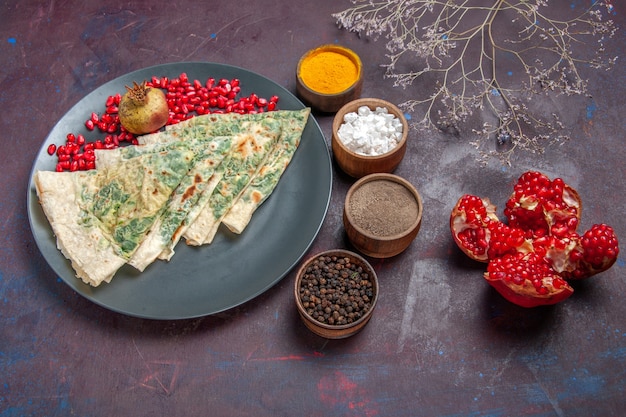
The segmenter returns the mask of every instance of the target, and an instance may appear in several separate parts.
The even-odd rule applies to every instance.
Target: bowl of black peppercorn
[[[307,328],[319,336],[330,339],[340,339],[349,337],[359,332],[369,321],[372,316],[378,298],[379,288],[377,276],[371,265],[361,256],[350,251],[339,249],[335,249],[322,252],[311,257],[300,266],[295,280],[294,291],[297,309],[302,320]]]

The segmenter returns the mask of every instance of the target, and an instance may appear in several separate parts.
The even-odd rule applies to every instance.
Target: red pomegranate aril
[[[47,153],[50,155],[54,155],[56,152],[56,151],[57,148],[55,144],[50,144],[47,149]]]
[[[95,127],[94,122],[91,120],[87,120],[85,123],[86,128],[91,131],[93,131]]]

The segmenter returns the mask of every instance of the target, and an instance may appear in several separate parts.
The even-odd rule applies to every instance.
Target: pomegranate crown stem
[[[147,92],[148,92],[150,88],[146,86],[146,81],[144,80],[140,85],[135,81],[133,81],[133,87],[125,86],[131,99],[138,102],[142,102],[146,100],[147,96]]]

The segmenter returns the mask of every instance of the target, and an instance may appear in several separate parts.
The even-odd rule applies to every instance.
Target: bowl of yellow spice
[[[350,49],[337,45],[322,45],[305,53],[299,61],[296,74],[296,93],[305,104],[320,112],[333,113],[337,111],[345,104],[360,97],[362,88],[362,64],[358,55]]]

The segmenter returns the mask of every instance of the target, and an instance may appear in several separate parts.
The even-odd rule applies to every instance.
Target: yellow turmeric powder
[[[304,84],[312,90],[325,94],[335,94],[346,90],[356,82],[359,76],[359,69],[353,60],[349,57],[341,53],[330,50],[320,50],[322,51],[312,53],[301,62],[300,69],[300,76]]]

